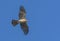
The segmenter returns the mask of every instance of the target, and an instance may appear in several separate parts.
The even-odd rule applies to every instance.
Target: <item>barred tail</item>
[[[18,20],[12,20],[12,25],[15,26],[19,23]]]

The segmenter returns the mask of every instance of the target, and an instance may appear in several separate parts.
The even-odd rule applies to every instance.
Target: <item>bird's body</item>
[[[27,33],[28,35],[29,30],[27,24],[26,16],[26,12],[23,6],[20,7],[19,16],[18,15],[19,19],[17,20],[12,20],[13,27],[14,26],[16,26],[19,22],[21,26],[21,28],[26,36]]]
[[[28,20],[24,19],[21,19],[17,21],[21,22],[26,22]]]

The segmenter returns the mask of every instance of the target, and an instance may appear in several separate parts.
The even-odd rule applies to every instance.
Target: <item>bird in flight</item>
[[[12,25],[15,26],[18,24],[20,24],[21,28],[25,35],[27,35],[29,31],[26,18],[26,12],[23,6],[20,7],[19,16],[18,14],[19,19],[17,20],[13,19],[12,21]]]

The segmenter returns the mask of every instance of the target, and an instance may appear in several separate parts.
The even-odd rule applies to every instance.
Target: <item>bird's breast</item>
[[[20,19],[19,22],[26,22],[28,20],[24,19]]]

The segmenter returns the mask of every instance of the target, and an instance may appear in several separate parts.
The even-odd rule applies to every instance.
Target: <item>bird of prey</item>
[[[19,19],[18,20],[14,20],[13,18],[12,23],[12,25],[15,26],[18,24],[20,24],[21,28],[25,35],[27,35],[29,31],[26,18],[26,12],[24,7],[22,6],[20,7],[19,16],[18,15]]]

